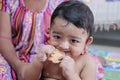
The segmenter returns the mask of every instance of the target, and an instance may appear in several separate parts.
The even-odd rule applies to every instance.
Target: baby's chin
[[[65,53],[57,49],[55,49],[54,53],[48,58],[49,62],[50,60],[51,62],[56,64],[61,62],[61,59],[59,59],[65,56]]]

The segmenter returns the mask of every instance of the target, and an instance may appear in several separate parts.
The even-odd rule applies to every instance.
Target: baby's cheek
[[[56,43],[54,40],[51,39],[47,42],[51,45],[52,45]]]
[[[84,49],[79,49],[81,48],[77,49],[73,52],[72,53],[73,56],[76,57],[80,56],[80,55],[84,54]]]
[[[57,41],[50,41],[49,44],[54,46],[55,47],[59,46],[59,42]]]

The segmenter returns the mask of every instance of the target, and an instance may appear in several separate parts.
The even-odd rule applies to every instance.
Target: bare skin
[[[45,8],[47,1],[50,1],[48,0],[24,0],[25,5],[30,11],[39,12],[41,11]]]
[[[44,66],[43,70],[43,74],[42,78],[44,78],[44,80],[96,80],[96,65],[95,61],[91,55],[85,51],[88,46],[92,41],[92,37],[89,37],[88,39],[88,34],[82,29],[76,28],[74,25],[70,24],[69,24],[66,26],[63,25],[66,24],[66,21],[60,18],[56,18],[54,23],[51,27],[50,29],[50,33],[49,48],[48,45],[45,45],[44,48],[48,48],[45,50],[54,50],[50,48],[52,47],[54,47],[64,52],[66,56],[62,58],[61,62],[57,64],[55,64],[50,61],[46,60]],[[43,51],[45,55],[48,51]],[[51,44],[51,47],[50,46]]]
[[[88,57],[90,57],[92,56],[88,54],[89,55],[85,55],[81,56],[81,58],[74,62],[73,62],[75,67],[75,71],[77,71],[73,74],[69,74],[72,76],[67,79],[63,75],[64,72],[61,72],[64,70],[62,70],[60,65],[61,65],[61,63],[59,64],[55,64],[49,61],[46,62],[43,71],[44,69],[43,76],[45,79],[46,80],[52,80],[50,79],[57,80],[74,80],[72,79],[76,80],[89,80],[89,78],[88,77],[90,77],[92,76],[88,76],[87,77],[87,78],[86,79],[83,79],[87,76],[86,75],[85,74],[89,75],[87,74],[91,73],[87,71],[96,71],[93,69],[97,68],[94,66],[97,65],[93,63],[93,64],[90,63],[95,61],[94,60],[90,58],[89,59],[89,60],[88,62]],[[70,68],[72,64],[73,65],[72,63],[67,63],[63,65],[66,66],[67,64],[67,68],[69,66]],[[78,79],[75,78],[79,77],[78,78]],[[49,69],[48,67],[49,65]],[[89,66],[90,65],[92,66]]]

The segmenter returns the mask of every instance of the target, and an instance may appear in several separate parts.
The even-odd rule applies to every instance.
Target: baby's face
[[[54,46],[60,50],[65,52],[65,54],[72,57],[73,58],[77,58],[79,55],[84,53],[84,50],[86,46],[86,42],[88,38],[88,33],[83,29],[82,29],[75,27],[76,26],[70,23],[67,24],[67,21],[64,20],[60,18],[55,18],[54,22],[51,27],[50,32],[50,38],[49,43]]]

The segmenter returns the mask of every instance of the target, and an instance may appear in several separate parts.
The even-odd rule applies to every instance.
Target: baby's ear
[[[86,42],[86,46],[89,46],[93,41],[93,37],[91,36],[89,37],[88,38]]]
[[[88,38],[86,42],[86,46],[85,44],[84,50],[85,52],[83,53],[86,53],[88,49],[88,47],[93,41],[93,37],[91,36],[89,37]]]

